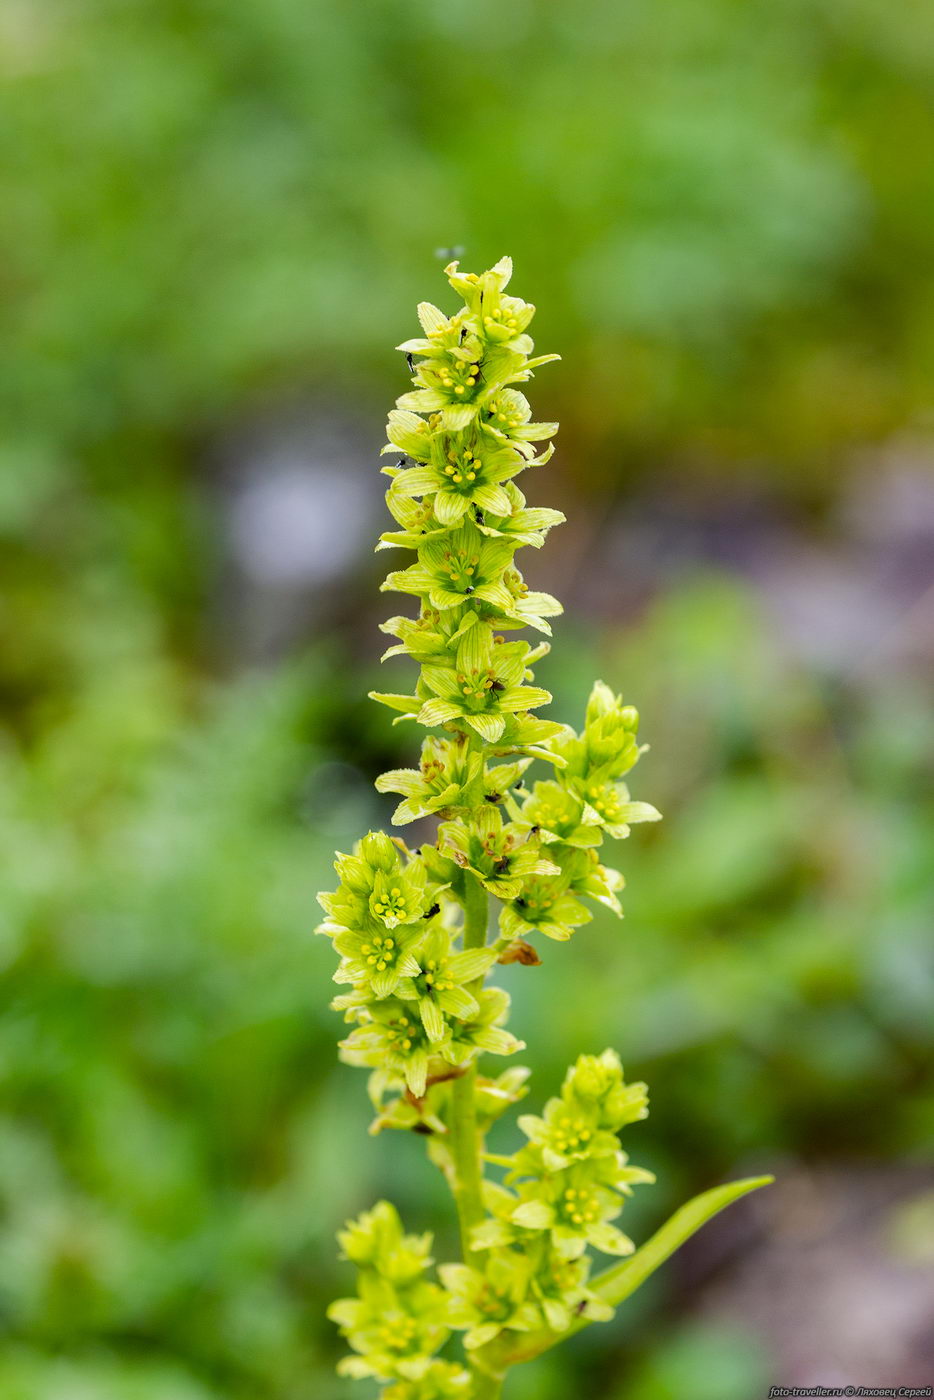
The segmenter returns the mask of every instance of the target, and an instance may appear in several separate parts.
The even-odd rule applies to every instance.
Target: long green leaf
[[[677,1210],[659,1230],[631,1256],[598,1275],[592,1286],[607,1303],[616,1306],[628,1297],[685,1242],[715,1215],[739,1198],[774,1181],[774,1177],[768,1175],[745,1179],[714,1188],[698,1195]]]

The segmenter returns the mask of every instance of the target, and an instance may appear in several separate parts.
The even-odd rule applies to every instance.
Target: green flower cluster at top
[[[418,599],[417,614],[391,617],[382,629],[397,639],[383,658],[408,657],[419,669],[408,693],[373,693],[373,698],[426,729],[418,768],[391,769],[377,780],[377,790],[400,797],[392,820],[398,825],[436,818],[436,839],[411,851],[401,839],[372,832],[336,861],[338,889],[319,896],[327,916],[318,931],[330,937],[339,960],[335,980],[346,988],[332,1002],[353,1027],[339,1046],[343,1060],[369,1069],[374,1129],[411,1129],[423,1136],[457,1203],[464,1262],[440,1266],[438,1283],[426,1279],[428,1240],[404,1235],[393,1207],[384,1202],[349,1226],[341,1241],[360,1271],[358,1297],[333,1304],[331,1312],[354,1351],[340,1369],[385,1384],[381,1400],[478,1400],[499,1395],[504,1369],[582,1325],[611,1316],[611,1281],[590,1281],[589,1247],[612,1256],[633,1248],[614,1223],[632,1186],[652,1176],[626,1163],[616,1132],[646,1114],[644,1085],[626,1086],[617,1055],[581,1056],[542,1116],[519,1118],[528,1143],[509,1159],[485,1154],[484,1137],[496,1118],[524,1095],[527,1070],[515,1067],[488,1078],[477,1071],[481,1054],[508,1056],[523,1046],[506,1028],[509,994],[485,982],[494,963],[533,965],[541,960],[529,937],[567,940],[600,903],[618,914],[622,876],[598,858],[604,838],[626,838],[633,823],[658,819],[654,807],[631,799],[625,780],[640,755],[637,712],[600,681],[593,687],[580,733],[535,714],[552,696],[534,683],[533,667],[550,645],[510,636],[528,629],[548,637],[561,605],[550,594],[529,590],[515,560],[521,547],[539,548],[561,512],[528,506],[516,479],[551,456],[556,423],[532,423],[529,403],[518,388],[555,355],[535,356],[528,330],[535,307],[506,293],[512,264],[505,258],[481,276],[445,269],[463,304],[450,316],[427,302],[418,307],[423,336],[403,343],[415,386],[389,415],[387,505],[398,528],[384,533],[377,548],[407,549],[415,561],[389,574],[383,588]],[[438,1358],[453,1328],[465,1332],[466,1364]],[[503,1185],[483,1179],[484,1161],[509,1167]],[[525,772],[536,759],[549,765],[550,776],[527,786]],[[498,936],[486,937],[490,896],[499,901]]]

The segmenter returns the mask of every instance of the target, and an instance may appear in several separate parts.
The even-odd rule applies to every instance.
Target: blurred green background
[[[2,98],[0,436],[0,774],[3,1123],[0,1141],[0,1397],[13,1400],[336,1400],[367,1388],[332,1376],[337,1342],[322,1310],[351,1281],[332,1240],[342,1218],[391,1191],[413,1228],[436,1225],[440,1253],[453,1246],[444,1198],[416,1139],[368,1137],[363,1075],[336,1063],[330,948],[310,936],[332,851],[390,815],[371,780],[417,741],[363,697],[378,674],[381,564],[370,552],[383,518],[378,457],[385,411],[407,380],[394,344],[413,333],[416,300],[452,305],[440,272],[451,246],[475,269],[511,252],[517,293],[538,302],[538,346],[563,354],[532,386],[538,416],[562,419],[557,458],[527,483],[531,500],[569,513],[528,572],[569,606],[542,674],[558,718],[576,721],[595,673],[640,707],[651,748],[632,786],[668,818],[621,851],[630,886],[624,925],[599,921],[507,979],[540,1103],[576,1053],[613,1044],[653,1091],[653,1117],[632,1131],[631,1155],[660,1174],[626,1214],[637,1240],[689,1193],[750,1170],[776,1170],[780,1184],[720,1219],[608,1327],[512,1377],[514,1400],[593,1394],[615,1400],[752,1400],[773,1384],[918,1383],[930,1375],[932,1060],[934,552],[934,11],[875,0],[674,0],[662,7],[643,0],[377,0],[351,7],[306,0],[3,0],[0,12]]]

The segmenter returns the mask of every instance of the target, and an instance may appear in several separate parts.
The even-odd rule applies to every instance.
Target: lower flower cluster
[[[433,1358],[450,1336],[450,1299],[444,1288],[423,1276],[433,1262],[429,1256],[432,1236],[404,1236],[396,1209],[384,1200],[349,1224],[339,1237],[346,1258],[358,1265],[358,1297],[334,1301],[327,1313],[338,1325],[354,1352],[338,1364],[338,1373],[357,1378],[371,1377],[396,1383],[384,1392],[384,1400],[432,1400],[437,1397],[469,1394],[469,1376],[463,1369]]]
[[[474,1353],[506,1331],[563,1333],[582,1315],[589,1321],[609,1320],[614,1310],[588,1285],[591,1266],[588,1246],[615,1256],[632,1251],[631,1242],[612,1224],[634,1184],[653,1181],[652,1173],[630,1165],[619,1146],[618,1131],[648,1113],[645,1085],[625,1083],[618,1056],[609,1049],[599,1056],[582,1055],[568,1072],[559,1097],[549,1100],[541,1117],[526,1115],[518,1120],[529,1142],[512,1156],[488,1158],[509,1168],[504,1187],[487,1181],[484,1192],[490,1216],[472,1232],[476,1264],[440,1264],[440,1286],[425,1279],[431,1237],[404,1236],[395,1209],[385,1201],[349,1224],[341,1239],[345,1255],[359,1266],[359,1297],[334,1303],[330,1312],[356,1354],[341,1362],[342,1373],[394,1381],[382,1400],[421,1400],[471,1394],[469,1374],[436,1356],[453,1330],[463,1331],[467,1352]],[[522,1072],[510,1071],[488,1085],[490,1120],[510,1102],[522,1092]],[[438,1085],[435,1110],[442,1109],[445,1085]]]

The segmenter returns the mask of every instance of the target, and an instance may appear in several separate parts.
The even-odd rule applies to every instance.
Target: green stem
[[[459,1220],[464,1262],[472,1263],[475,1256],[470,1244],[471,1230],[483,1220],[481,1142],[477,1121],[475,1095],[476,1065],[472,1064],[465,1074],[453,1081],[450,1126],[451,1142],[455,1178],[454,1191]],[[484,946],[486,941],[488,910],[487,894],[480,882],[470,873],[465,872],[465,916],[463,940],[465,950]],[[478,1396],[495,1396],[499,1391],[477,1391]],[[483,982],[482,976],[468,990],[479,989]]]
[[[491,1375],[472,1365],[471,1369],[472,1383],[471,1396],[473,1400],[499,1400],[502,1391],[503,1377]]]

